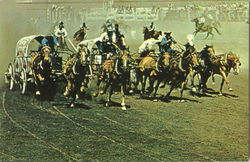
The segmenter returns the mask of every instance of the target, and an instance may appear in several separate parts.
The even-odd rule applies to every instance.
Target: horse
[[[78,52],[72,57],[68,59],[63,67],[63,73],[66,79],[67,83],[65,89],[64,96],[73,98],[71,102],[70,103],[70,107],[74,107],[75,106],[74,101],[79,98],[79,94],[83,91],[85,87],[83,84],[87,79],[87,74],[89,69],[87,62],[88,52],[87,54],[87,49],[84,45],[80,46]]]
[[[143,26],[145,27],[143,27],[144,41],[150,38],[159,39],[157,38],[161,35],[161,31],[157,31],[155,30],[152,32],[149,31],[148,27]]]
[[[100,92],[99,89],[101,82],[105,82],[104,92],[103,90],[102,94],[106,93],[107,90],[110,86],[110,89],[107,101],[105,104],[107,107],[111,105],[111,99],[113,92],[116,87],[116,86],[120,87],[121,98],[121,102],[122,110],[126,110],[125,97],[125,93],[127,84],[129,83],[130,77],[130,70],[128,64],[129,59],[129,55],[126,51],[122,53],[118,53],[121,55],[116,55],[111,57],[103,63],[97,78],[98,78],[97,83],[97,90],[95,95],[94,93],[94,96],[98,96]]]
[[[126,50],[126,47],[125,36],[122,34],[118,36],[116,44],[121,51]]]
[[[181,58],[180,57],[181,61],[180,59],[181,65],[180,63],[181,67],[180,68],[185,70],[186,72],[186,77],[190,76],[189,77],[191,80],[191,85],[194,91],[196,90],[194,84],[194,77],[193,79],[194,72],[196,69],[197,71],[199,67],[200,69],[200,64],[198,58],[197,53],[194,46],[188,45],[190,46],[186,46],[186,50],[184,52]],[[188,79],[187,80],[188,82]]]
[[[85,36],[86,36],[86,32],[87,32],[86,28],[82,28],[80,29],[75,33],[73,37],[75,42],[79,42],[78,43],[84,40]]]
[[[170,84],[170,89],[168,93],[165,96],[165,98],[169,98],[169,97],[171,93],[175,88],[179,88],[180,90],[180,101],[182,102],[185,100],[182,100],[184,88],[186,83],[186,79],[187,75],[186,76],[186,71],[182,69],[181,64],[181,56],[177,57],[171,57],[169,61],[169,65],[167,69],[161,74],[162,78],[163,79],[158,80],[156,85],[154,89],[154,93],[153,98],[154,96],[154,101],[157,101],[156,96],[158,88],[160,84],[164,79],[165,83],[168,82],[169,86]]]
[[[51,78],[52,70],[51,66],[52,67],[51,57],[50,55],[51,49],[49,46],[45,46],[41,48],[41,53],[37,53],[33,56],[31,58],[31,66],[32,74],[34,81],[36,89],[35,95],[40,96],[41,94],[41,90],[42,90],[51,83],[52,79]]]
[[[141,97],[144,93],[145,95],[145,90],[147,78],[149,78],[149,84],[148,91],[149,95],[153,90],[153,87],[155,80],[160,79],[161,79],[161,73],[167,69],[168,69],[169,63],[170,54],[167,52],[163,53],[162,58],[156,59],[154,58],[155,54],[154,52],[150,52],[148,56],[145,57],[139,62],[138,67],[136,70],[136,81],[135,86],[136,90],[140,82],[141,84]]]
[[[217,54],[215,59],[211,60],[211,65],[210,69],[211,73],[209,73],[210,75],[205,76],[208,77],[212,76],[213,82],[214,80],[214,74],[217,74],[221,76],[222,77],[219,93],[220,96],[223,95],[222,91],[224,83],[225,81],[229,90],[229,91],[233,91],[233,90],[228,79],[228,76],[230,72],[233,68],[234,71],[233,74],[238,75],[239,73],[239,68],[241,65],[240,59],[235,53],[231,52],[226,52],[228,53],[218,55]]]
[[[196,75],[198,76],[199,84],[198,91],[202,91],[204,94],[206,87],[207,89],[206,83],[211,74],[211,58],[215,58],[216,57],[215,52],[212,45],[205,45],[205,46],[201,51],[197,53],[198,55],[198,60],[200,65],[199,67],[201,68],[196,69],[196,70],[193,75],[193,80],[192,78],[193,83],[190,84],[194,87],[194,79]]]
[[[219,24],[217,23],[213,23],[212,25],[210,24],[203,25],[199,23],[199,19],[197,18],[195,18],[190,21],[195,23],[195,30],[193,34],[194,34],[195,37],[197,33],[202,32],[200,33],[205,32],[207,32],[207,37],[206,35],[205,39],[208,38],[209,35],[212,35],[212,39],[214,36],[213,32],[212,34],[214,28],[218,34],[221,35],[220,31],[217,29],[217,28]]]

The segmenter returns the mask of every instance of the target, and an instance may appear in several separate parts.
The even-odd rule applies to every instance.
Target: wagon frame
[[[24,37],[19,40],[16,45],[15,56],[13,62],[9,63],[8,67],[5,73],[5,81],[8,85],[9,90],[13,90],[15,89],[15,85],[18,85],[22,95],[26,93],[28,83],[34,83],[34,80],[31,67],[31,63],[32,56],[38,52],[38,48],[41,46],[41,42],[44,37],[51,37],[52,39],[52,36],[47,36],[41,34],[37,35],[33,35]],[[59,56],[60,52],[61,51],[54,51],[52,54],[52,78],[54,81],[59,79],[63,75],[62,72],[62,61],[63,61],[61,56]],[[71,54],[66,53],[69,55]]]

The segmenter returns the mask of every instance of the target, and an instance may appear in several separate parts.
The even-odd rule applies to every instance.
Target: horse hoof
[[[84,87],[83,85],[80,89],[80,92],[83,92],[84,91]]]
[[[196,88],[194,86],[192,89],[193,92],[196,92]]]
[[[100,91],[100,94],[103,95],[104,93],[104,91]]]
[[[181,101],[180,99],[180,103],[182,103],[186,101],[182,99]]]
[[[222,96],[224,94],[220,93],[219,92],[218,96]]]
[[[77,93],[76,98],[77,99],[79,99],[79,95]]]
[[[93,93],[92,95],[93,97],[97,97],[98,95],[98,93]]]
[[[38,96],[41,95],[40,91],[36,91],[36,95]]]
[[[72,104],[70,104],[70,107],[73,108],[75,106],[72,102]]]
[[[105,104],[105,107],[109,107],[110,105],[107,101]]]
[[[158,99],[154,99],[153,102],[158,102]]]
[[[231,88],[229,88],[229,91],[233,91],[233,89]]]
[[[129,90],[129,93],[132,94],[135,92],[133,90]]]
[[[64,96],[68,96],[69,95],[68,92],[64,92],[63,94]]]
[[[122,106],[122,110],[127,110],[126,107],[127,106]]]

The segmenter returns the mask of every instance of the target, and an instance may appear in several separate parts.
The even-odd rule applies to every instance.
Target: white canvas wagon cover
[[[29,49],[30,44],[34,39],[35,41],[36,39],[37,43],[41,44],[41,40],[46,36],[42,35],[32,35],[30,36],[24,37],[19,40],[16,45],[16,56],[19,57],[28,57],[29,55],[28,51]]]

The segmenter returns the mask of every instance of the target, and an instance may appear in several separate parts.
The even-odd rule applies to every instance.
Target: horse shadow
[[[186,98],[182,97],[183,98],[175,96],[170,96],[166,98],[165,96],[161,96],[160,99],[162,102],[167,102],[168,103],[174,100],[177,101],[177,100],[181,101],[182,100],[190,102],[200,103],[200,101],[193,99]]]
[[[88,105],[84,103],[76,102],[74,106],[75,107],[70,107],[70,102],[65,102],[67,103],[64,102],[60,103],[52,103],[52,106],[59,106],[65,108],[81,109],[83,109],[88,110],[93,108]]]
[[[104,107],[121,107],[121,103],[115,102],[116,101],[111,101],[109,104],[109,106],[104,105],[106,104],[106,101],[103,100],[102,103]],[[125,105],[127,109],[130,109],[132,107],[129,105]]]

